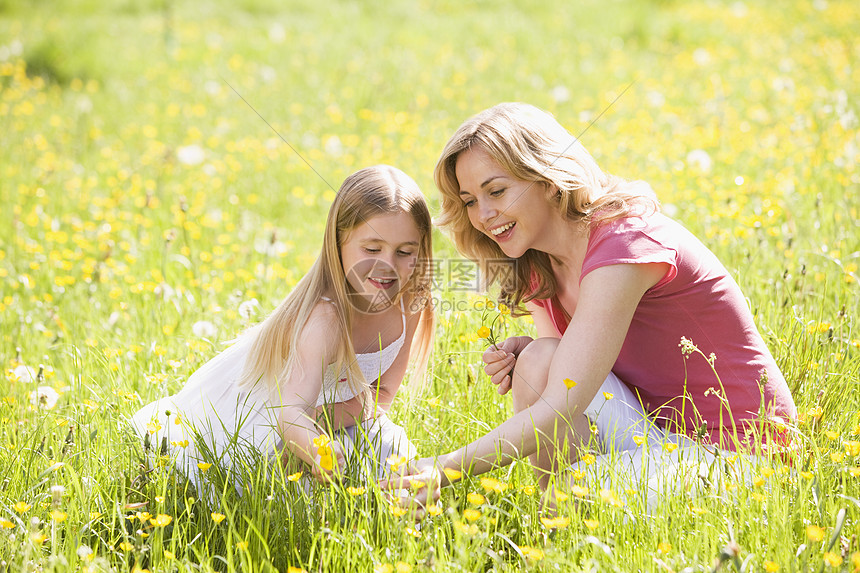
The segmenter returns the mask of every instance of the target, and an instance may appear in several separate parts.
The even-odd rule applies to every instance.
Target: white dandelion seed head
[[[201,164],[205,159],[205,150],[200,145],[192,144],[193,145],[184,146],[177,149],[177,159],[181,164],[192,166]]]
[[[49,410],[54,408],[60,396],[58,392],[53,388],[49,386],[39,386],[38,388],[30,393],[30,401],[32,405]]]
[[[195,322],[192,326],[192,332],[195,337],[200,338],[213,338],[217,333],[217,329],[213,323],[205,320]]]

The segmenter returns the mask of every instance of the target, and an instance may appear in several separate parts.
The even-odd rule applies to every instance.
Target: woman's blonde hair
[[[249,386],[262,382],[274,390],[282,380],[286,380],[295,366],[294,360],[302,332],[315,306],[325,297],[331,298],[336,313],[339,333],[338,350],[333,362],[339,373],[346,364],[348,382],[353,390],[365,393],[369,385],[358,367],[351,334],[355,311],[350,299],[354,294],[346,278],[341,260],[341,248],[351,231],[375,216],[403,212],[412,216],[420,235],[417,262],[409,281],[401,290],[395,303],[405,296],[405,307],[421,314],[411,349],[410,357],[413,367],[412,379],[423,380],[430,353],[434,328],[434,314],[429,294],[432,266],[431,219],[426,201],[415,181],[399,169],[386,165],[378,165],[359,170],[346,178],[339,190],[329,211],[320,255],[309,271],[275,310],[257,328],[256,339],[247,360],[240,384]]]
[[[533,299],[546,299],[555,296],[556,284],[549,257],[546,253],[530,249],[515,261],[506,256],[495,241],[473,227],[460,196],[460,186],[456,176],[456,164],[460,154],[473,148],[480,148],[516,179],[544,185],[554,191],[553,200],[560,212],[572,221],[580,221],[590,226],[616,219],[657,211],[660,207],[649,185],[640,181],[630,182],[602,171],[583,145],[548,113],[528,104],[518,103],[502,103],[477,114],[463,123],[447,143],[435,168],[435,182],[442,195],[441,214],[436,223],[448,229],[457,250],[478,263],[483,277],[501,282],[501,299],[521,315],[520,304]],[[513,272],[503,272],[489,267],[504,262],[511,264]]]

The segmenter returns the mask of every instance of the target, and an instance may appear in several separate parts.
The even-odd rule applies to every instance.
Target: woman
[[[556,459],[566,465],[577,462],[579,446],[597,440],[598,449],[624,462],[633,476],[652,477],[658,467],[643,462],[654,456],[674,451],[670,466],[687,458],[710,459],[724,451],[755,452],[797,414],[786,381],[758,332],[740,289],[714,255],[683,227],[662,214],[648,184],[626,181],[603,172],[582,145],[550,115],[528,104],[499,104],[466,121],[448,142],[437,165],[434,178],[442,194],[441,226],[448,228],[458,250],[481,265],[507,258],[515,264],[515,271],[501,286],[502,297],[516,310],[524,305],[533,317],[539,338],[519,337],[507,339],[484,353],[485,369],[502,394],[512,390],[515,415],[484,436],[452,453],[419,461],[418,467],[434,469],[479,473],[529,455],[544,487],[557,471]]]

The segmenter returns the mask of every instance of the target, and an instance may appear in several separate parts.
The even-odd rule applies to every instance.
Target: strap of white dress
[[[404,301],[401,297],[401,305],[402,331],[399,337],[389,345],[377,351],[364,353],[356,353],[357,364],[365,379],[369,382],[376,380],[389,369],[397,357],[404,344],[406,336],[406,322]],[[333,364],[326,368],[322,389],[317,402],[317,406],[342,402],[349,400],[357,395],[347,382],[345,368],[338,377],[334,371]],[[325,296],[323,300],[329,300]]]

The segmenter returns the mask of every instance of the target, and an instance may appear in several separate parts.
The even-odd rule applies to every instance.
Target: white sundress
[[[186,384],[177,394],[159,399],[143,407],[131,417],[131,423],[137,435],[146,440],[148,434],[151,447],[158,451],[165,442],[171,455],[175,455],[176,467],[199,488],[202,484],[198,462],[217,462],[226,469],[232,467],[238,452],[259,453],[271,458],[280,453],[283,443],[277,428],[278,413],[269,390],[262,383],[250,388],[240,388],[238,384],[246,359],[257,337],[258,327],[241,334],[234,344],[211,359],[191,375]],[[417,451],[401,427],[382,414],[376,418],[366,420],[360,425],[338,430],[333,437],[342,445],[347,461],[353,460],[357,452],[374,454],[374,460],[362,459],[365,471],[375,472],[377,479],[383,477],[387,468],[384,460],[393,455],[415,458]],[[366,380],[375,380],[390,368],[405,342],[406,322],[401,303],[402,329],[400,337],[379,351],[356,354],[357,363]],[[338,375],[332,364],[326,369],[317,406],[344,402],[358,395],[346,382],[345,371]],[[198,446],[202,441],[204,452]]]

